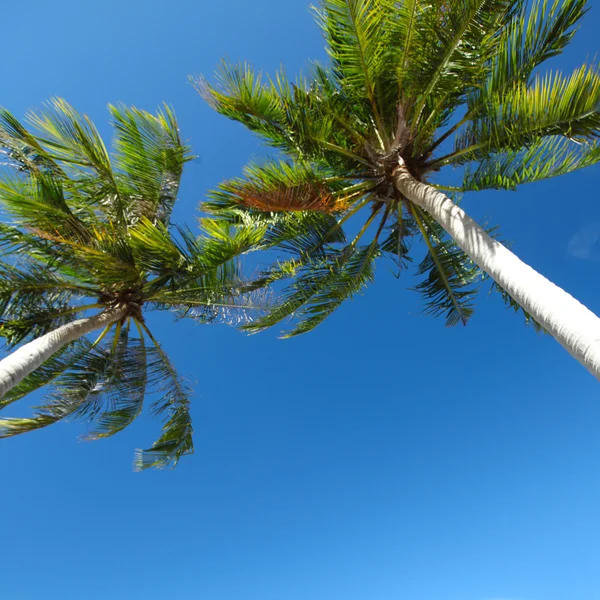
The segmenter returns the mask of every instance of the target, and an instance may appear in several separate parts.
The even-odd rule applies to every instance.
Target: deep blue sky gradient
[[[597,600],[600,596],[600,389],[597,382],[550,338],[536,335],[494,297],[481,293],[470,326],[446,330],[442,321],[420,315],[420,299],[408,289],[416,280],[408,274],[396,281],[385,263],[379,263],[376,285],[342,308],[314,333],[288,341],[276,340],[276,330],[249,338],[226,326],[199,326],[152,315],[150,323],[181,372],[195,382],[194,411],[196,452],[172,471],[132,473],[132,449],[150,445],[160,424],[144,418],[114,439],[88,444],[76,440],[86,427],[72,422],[0,443],[0,598],[14,600],[170,600]],[[291,77],[310,59],[324,59],[323,43],[305,0],[233,0],[229,2],[133,0],[33,2],[3,5],[0,103],[19,116],[57,94],[93,118],[106,136],[110,134],[106,104],[120,101],[151,110],[164,100],[174,105],[183,133],[200,157],[186,169],[176,220],[192,224],[204,192],[226,177],[238,176],[247,160],[268,153],[242,127],[210,112],[186,80],[190,73],[210,74],[223,55],[272,71],[283,64]],[[600,247],[599,168],[509,192],[467,195],[463,205],[473,216],[497,225],[518,255],[600,313]],[[592,9],[568,53],[554,64],[569,69],[597,52],[598,8]]]

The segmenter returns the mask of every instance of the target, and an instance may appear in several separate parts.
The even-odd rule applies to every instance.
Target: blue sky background
[[[179,599],[242,600],[597,600],[600,596],[600,408],[598,383],[551,339],[535,335],[495,297],[482,293],[470,326],[446,330],[442,321],[420,315],[419,297],[406,289],[416,282],[409,274],[397,281],[381,261],[375,285],[343,307],[314,333],[288,341],[276,340],[276,330],[248,338],[226,326],[199,326],[152,315],[152,325],[181,372],[195,382],[194,411],[196,453],[172,471],[132,473],[132,451],[155,440],[159,424],[144,418],[114,439],[88,444],[76,440],[85,427],[72,422],[0,443],[0,597],[13,600]],[[0,103],[19,116],[54,95],[63,96],[110,135],[106,103],[120,101],[153,110],[164,99],[175,107],[183,133],[200,157],[185,170],[177,221],[192,223],[204,193],[224,178],[238,175],[245,161],[267,153],[243,128],[209,111],[186,80],[190,73],[210,74],[223,55],[272,72],[282,63],[291,76],[312,58],[324,58],[323,44],[305,0],[232,0],[228,2],[132,0],[31,2],[3,5]],[[498,225],[519,256],[599,313],[600,169],[595,168],[518,191],[467,196],[463,205],[472,215]],[[591,10],[568,53],[554,64],[569,69],[597,52],[598,8]]]

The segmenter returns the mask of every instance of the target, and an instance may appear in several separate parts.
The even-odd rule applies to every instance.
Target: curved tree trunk
[[[460,248],[484,271],[488,274],[574,357],[588,369],[596,378],[600,379],[600,319],[577,300],[523,262],[502,244],[492,238],[472,219],[448,197],[434,188],[416,180],[402,163],[395,175],[394,182],[397,189],[402,195],[428,212],[449,234]]]
[[[127,309],[125,305],[114,308],[109,308],[96,315],[76,320],[61,326],[54,330],[20,347],[7,357],[0,361],[0,398],[21,381],[66,344],[79,338],[93,331],[107,326],[125,316]]]

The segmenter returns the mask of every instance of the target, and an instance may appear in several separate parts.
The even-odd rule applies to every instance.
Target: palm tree
[[[232,223],[251,218],[268,229],[262,246],[291,252],[257,284],[292,278],[280,301],[269,314],[248,326],[254,332],[293,316],[296,323],[288,336],[309,331],[373,278],[374,261],[382,255],[393,258],[401,271],[410,260],[410,238],[420,235],[428,252],[416,270],[424,278],[417,288],[425,300],[427,313],[446,316],[447,324],[465,323],[472,313],[475,281],[487,273],[510,305],[524,312],[527,320],[550,333],[596,376],[600,378],[600,322],[595,315],[524,263],[464,213],[452,198],[463,192],[490,189],[509,189],[592,165],[600,160],[600,148],[596,141],[600,130],[600,78],[596,64],[584,65],[567,75],[557,71],[542,73],[538,66],[565,49],[586,9],[586,0],[533,0],[392,0],[324,0],[317,14],[332,62],[329,69],[314,63],[309,74],[291,83],[282,72],[267,80],[246,65],[222,65],[216,85],[197,79],[198,90],[217,111],[242,123],[279,151],[277,158],[247,167],[244,177],[223,183],[206,206]],[[461,177],[443,181],[440,172],[461,166]],[[357,232],[347,241],[343,228],[347,224]]]
[[[183,166],[190,158],[188,147],[181,141],[174,113],[167,105],[155,115],[133,108],[109,106],[115,131],[115,152],[111,159],[94,124],[58,98],[43,113],[27,115],[37,134],[29,131],[7,111],[0,111],[0,141],[5,159],[5,175],[0,181],[0,244],[4,258],[0,264],[0,335],[9,349],[26,342],[0,362],[0,409],[47,385],[51,390],[31,418],[1,418],[0,437],[7,437],[44,427],[70,416],[94,421],[87,439],[105,438],[124,429],[140,414],[146,393],[153,393],[152,412],[163,419],[162,434],[149,449],[136,453],[136,468],[168,466],[193,450],[189,389],[150,330],[144,315],[150,310],[167,310],[205,322],[213,320],[229,309],[243,309],[244,299],[236,295],[237,271],[232,259],[256,242],[260,232],[240,229],[230,235],[228,224],[204,218],[203,225],[209,235],[198,239],[188,229],[172,227],[170,217],[177,195]],[[97,330],[95,340],[86,336]]]

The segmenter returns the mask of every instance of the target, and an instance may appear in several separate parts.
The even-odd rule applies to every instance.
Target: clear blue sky
[[[173,471],[132,473],[132,449],[150,444],[160,424],[144,419],[113,439],[94,443],[77,442],[85,427],[73,422],[0,443],[0,597],[12,600],[200,600],[598,600],[600,591],[600,385],[550,338],[537,336],[495,298],[481,293],[474,318],[467,328],[445,329],[442,321],[419,315],[419,297],[406,289],[416,282],[409,276],[397,281],[381,262],[376,284],[308,336],[288,341],[276,340],[276,330],[248,338],[226,326],[199,326],[162,317],[152,323],[180,371],[196,382],[193,404],[197,450]],[[58,94],[92,117],[109,134],[106,103],[120,101],[153,110],[163,99],[175,105],[183,133],[201,158],[187,167],[177,219],[191,223],[204,192],[226,177],[237,176],[246,160],[266,153],[244,129],[209,111],[187,82],[189,73],[211,74],[223,54],[271,71],[283,64],[291,76],[309,59],[324,57],[323,44],[305,0],[206,1],[108,0],[101,1],[7,2],[3,7],[0,103],[18,115]],[[466,196],[464,208],[498,226],[520,256],[600,313],[600,243],[599,168],[511,192]],[[569,68],[597,52],[598,7],[587,16],[579,36],[559,65]]]

